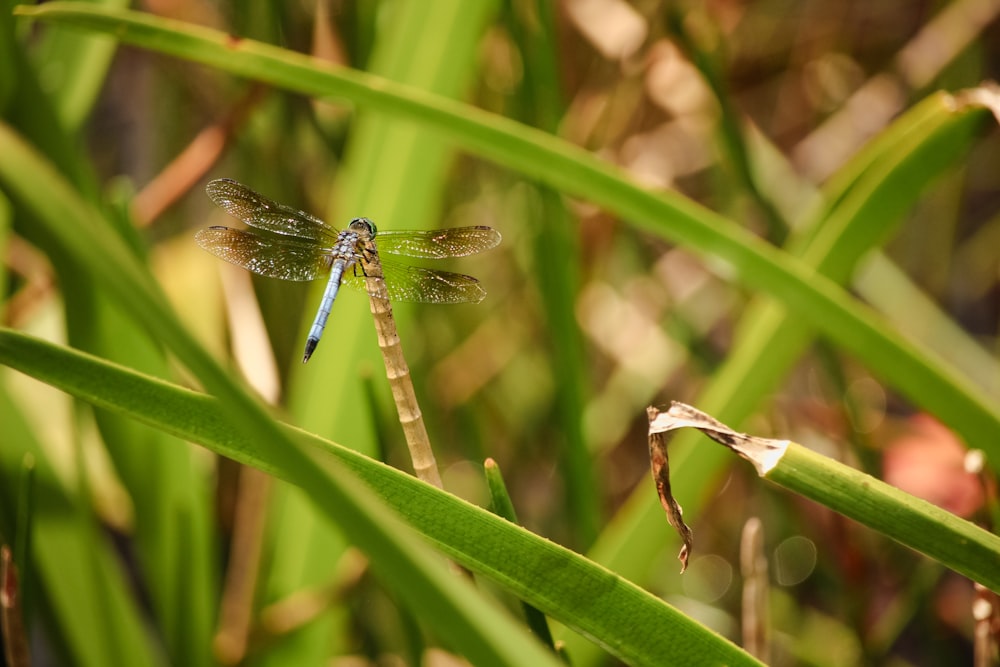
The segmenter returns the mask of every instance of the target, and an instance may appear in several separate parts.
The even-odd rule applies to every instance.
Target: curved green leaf
[[[629,664],[642,665],[745,665],[758,664],[748,654],[640,588],[583,557],[491,513],[361,454],[290,426],[282,426],[283,434],[303,445],[313,459],[333,457],[444,552],[460,564],[503,585],[515,595],[590,638]],[[55,346],[13,331],[0,329],[0,362],[103,408],[127,415],[183,439],[194,441],[217,453],[300,485],[304,481],[282,458],[233,432],[219,400],[69,349]],[[341,501],[337,496],[320,492],[311,497],[318,506]]]
[[[468,149],[535,178],[565,192],[598,203],[638,227],[727,262],[735,280],[769,294],[856,356],[903,394],[962,434],[966,441],[1000,460],[1000,411],[933,352],[894,333],[878,315],[854,301],[839,287],[801,260],[772,247],[735,224],[674,192],[651,192],[632,183],[625,173],[582,149],[542,132],[507,119],[348,68],[336,68],[296,53],[207,29],[136,12],[116,11],[55,2],[36,7],[17,7],[18,14],[62,22],[109,33],[124,42],[187,59],[319,98],[342,97],[381,111],[417,120]]]

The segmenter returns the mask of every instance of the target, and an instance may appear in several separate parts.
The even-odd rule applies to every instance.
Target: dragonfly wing
[[[319,245],[291,239],[267,238],[247,231],[217,226],[199,230],[194,238],[201,247],[222,259],[259,275],[293,281],[309,281],[331,270],[329,253]]]
[[[380,252],[426,259],[438,259],[471,255],[496,247],[501,241],[501,234],[489,226],[471,226],[436,230],[410,231],[391,231],[379,232],[374,239]]]
[[[381,265],[388,295],[391,301],[451,304],[458,303],[478,303],[487,295],[476,278],[466,275],[382,261]],[[352,271],[346,272],[342,282],[350,287],[368,292],[366,280],[359,265]]]
[[[294,236],[317,241],[326,246],[332,246],[337,236],[337,231],[312,215],[285,205],[277,203],[241,184],[231,179],[216,179],[206,185],[206,191],[211,199],[221,208],[231,215],[256,228],[282,235]]]

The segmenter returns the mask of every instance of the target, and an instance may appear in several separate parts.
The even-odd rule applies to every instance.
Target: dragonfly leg
[[[355,276],[357,276],[359,268],[363,277],[369,277],[367,266],[373,265],[373,262],[378,260],[377,252],[366,246],[361,249],[361,261],[360,261],[354,265]]]

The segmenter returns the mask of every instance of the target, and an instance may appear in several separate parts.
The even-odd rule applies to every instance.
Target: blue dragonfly
[[[215,226],[200,230],[194,237],[200,246],[220,258],[259,275],[291,281],[309,281],[328,274],[328,282],[305,346],[303,363],[308,361],[321,338],[341,283],[365,291],[375,299],[431,303],[478,303],[486,296],[476,277],[384,261],[379,256],[380,252],[422,259],[441,259],[475,254],[497,246],[501,239],[500,233],[486,225],[422,231],[377,231],[373,222],[366,218],[353,218],[345,231],[338,231],[312,215],[274,201],[231,179],[216,179],[206,185],[208,196],[226,212],[265,234],[254,231]],[[377,309],[373,301],[373,313],[391,318],[388,302]]]

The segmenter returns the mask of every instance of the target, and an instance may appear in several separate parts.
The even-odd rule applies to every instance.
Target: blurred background
[[[727,357],[755,295],[733,282],[726,267],[667,244],[596,208],[453,148],[421,127],[333,100],[306,99],[199,66],[49,25],[17,24],[15,48],[32,70],[71,151],[65,158],[128,228],[186,323],[292,422],[410,471],[364,295],[342,293],[316,355],[306,367],[298,361],[322,288],[253,277],[203,252],[192,240],[195,230],[214,224],[238,225],[210,203],[203,185],[225,176],[339,227],[363,214],[384,230],[490,224],[505,237],[498,249],[440,267],[477,276],[489,295],[481,304],[452,306],[396,304],[400,335],[448,491],[487,506],[481,467],[486,456],[499,462],[524,526],[610,566],[730,638],[740,641],[740,535],[749,517],[760,516],[770,572],[774,665],[956,665],[972,661],[971,583],[823,509],[765,485],[742,461],[680,462],[678,495],[696,535],[690,571],[679,577],[676,539],[659,507],[649,474],[645,406],[679,400],[696,405]],[[676,190],[780,246],[810,221],[830,179],[899,115],[936,90],[958,91],[997,77],[1000,70],[1000,2],[672,2],[608,0],[221,2],[151,0],[135,8],[261,41],[430,90],[553,133],[620,166],[648,188]],[[222,598],[231,557],[248,546],[259,558],[252,626],[297,590],[325,591],[322,604],[298,620],[261,629],[232,654],[216,633],[216,654],[222,662],[281,663],[308,644],[337,664],[404,664],[419,629],[348,555],[331,569],[331,555],[346,550],[294,492],[192,448],[197,491],[210,500],[212,599]],[[846,284],[909,335],[931,337],[995,405],[1000,396],[1000,131],[984,125],[957,161],[919,193],[892,235],[858,264]],[[965,445],[931,417],[918,412],[848,355],[818,338],[752,398],[752,417],[737,429],[798,440],[967,517],[982,518],[996,491],[990,477],[965,471]],[[9,373],[4,382],[67,481],[85,478],[100,518],[133,565],[141,507],[100,424],[59,393]],[[4,325],[101,353],[142,354],[128,341],[75,329],[67,279],[57,260],[38,251],[30,234],[17,229],[7,245]],[[596,648],[569,636],[573,664],[609,664]],[[161,374],[183,381],[168,359]]]

